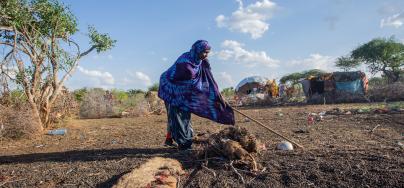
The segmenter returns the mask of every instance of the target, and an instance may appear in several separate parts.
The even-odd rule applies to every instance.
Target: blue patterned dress
[[[168,111],[170,132],[172,137],[180,146],[182,144],[189,145],[193,142],[189,143],[192,138],[192,130],[190,122],[190,113],[209,119],[222,124],[235,125],[233,109],[226,105],[221,96],[217,84],[212,76],[210,65],[207,59],[203,60],[199,60],[199,54],[207,49],[210,49],[208,42],[203,40],[198,40],[193,45],[190,51],[182,54],[170,68],[161,75],[160,79],[158,95],[166,103]]]

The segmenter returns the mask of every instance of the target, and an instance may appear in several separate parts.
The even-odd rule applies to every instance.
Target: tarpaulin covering
[[[349,92],[351,93],[362,94],[364,93],[363,85],[363,81],[361,80],[353,80],[355,81],[343,82],[336,82],[336,89],[339,90]]]

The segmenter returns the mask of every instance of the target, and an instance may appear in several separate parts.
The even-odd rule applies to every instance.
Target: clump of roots
[[[197,150],[197,157],[202,158],[223,157],[229,160],[233,161],[233,164],[239,167],[254,171],[258,171],[258,165],[255,158],[256,155],[259,151],[259,141],[244,128],[234,127],[229,127],[224,129],[218,133],[213,134],[208,137],[206,135],[203,135],[204,139],[196,138],[203,146],[201,150]]]

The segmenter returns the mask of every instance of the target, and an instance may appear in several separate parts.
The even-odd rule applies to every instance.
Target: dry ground
[[[274,150],[276,144],[282,139],[237,114],[237,125],[245,127],[267,145],[268,150],[260,153],[258,159],[267,170],[257,176],[240,171],[247,183],[242,185],[236,174],[222,166],[208,166],[218,174],[216,178],[207,170],[199,167],[201,163],[173,149],[162,147],[166,124],[166,115],[133,118],[113,119],[71,120],[65,126],[68,130],[67,135],[61,136],[44,135],[33,140],[22,140],[16,141],[0,140],[0,187],[111,187],[119,177],[135,168],[147,159],[156,156],[177,158],[184,166],[188,174],[181,179],[181,187],[324,187],[404,187],[404,167],[403,148],[398,143],[404,143],[404,113],[384,114],[326,115],[321,122],[307,126],[307,112],[319,112],[337,107],[344,109],[355,108],[365,104],[346,104],[344,105],[324,105],[245,109],[244,112],[304,146],[305,150],[297,149],[291,152]],[[195,132],[216,132],[224,127],[210,121],[193,116],[193,124]]]

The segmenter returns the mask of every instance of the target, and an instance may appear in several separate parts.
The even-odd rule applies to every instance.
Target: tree
[[[148,87],[148,91],[158,91],[159,87],[159,83],[154,83],[152,86]]]
[[[75,100],[79,102],[82,102],[83,100],[83,99],[87,93],[88,91],[88,90],[85,86],[85,88],[78,89],[74,91],[73,90],[74,97],[75,95]]]
[[[288,82],[291,82],[291,85],[293,85],[297,83],[300,79],[306,78],[310,76],[318,76],[326,73],[325,71],[317,69],[311,69],[311,70],[300,72],[293,73],[283,76],[280,80],[281,83],[284,84]]]
[[[127,92],[129,96],[135,96],[137,94],[145,94],[145,91],[144,91],[140,89],[129,89]]]
[[[368,84],[369,88],[379,87],[382,86],[386,85],[387,81],[386,77],[373,77],[369,79]]]
[[[224,98],[229,98],[235,95],[235,89],[232,87],[228,87],[230,88],[224,88],[221,92],[222,96],[226,97]]]
[[[74,71],[78,64],[80,59],[95,50],[99,53],[108,50],[113,47],[116,41],[111,39],[107,34],[100,34],[95,28],[90,26],[88,36],[90,40],[90,47],[86,50],[82,51],[79,45],[74,41],[72,37],[78,30],[76,18],[65,5],[55,0],[5,0],[0,2],[0,45],[7,51],[2,58],[1,64],[8,67],[16,67],[16,83],[22,86],[35,116],[41,122],[41,126],[37,128],[41,131],[50,125],[49,115],[51,108],[62,88],[63,84],[66,80]]]
[[[124,101],[128,99],[128,95],[125,91],[117,89],[112,89],[111,92],[115,99],[116,99],[120,102]]]
[[[360,64],[360,62],[355,59],[350,58],[352,57],[347,56],[343,56],[336,59],[338,60],[335,62],[336,66],[340,68],[344,71],[349,71],[354,68],[358,67]]]
[[[404,44],[397,41],[393,36],[389,38],[377,38],[372,40],[367,43],[361,45],[352,51],[350,56],[351,62],[349,60],[346,64],[346,68],[347,67],[355,65],[356,66],[363,63],[367,66],[372,74],[377,74],[375,73],[382,72],[388,79],[389,83],[395,82],[399,80],[400,74],[404,65]]]

